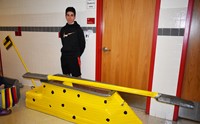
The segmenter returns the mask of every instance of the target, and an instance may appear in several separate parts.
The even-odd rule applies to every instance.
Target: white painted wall
[[[76,21],[83,27],[95,27],[97,24],[87,24],[87,18],[90,17],[96,18],[96,8],[87,8],[87,0],[61,0],[57,1],[53,0],[36,0],[32,1],[22,0],[14,1],[16,0],[0,0],[0,26],[58,26],[60,27],[66,25],[65,15],[65,11],[66,7],[71,6],[76,7],[77,14]],[[62,73],[60,63],[60,55],[61,41],[58,37],[58,32],[22,32],[22,36],[15,36],[15,32],[7,31],[0,31],[0,41],[1,41],[8,35],[10,35],[17,47],[28,68],[30,72],[35,72],[39,73],[52,74]],[[2,55],[3,67],[4,76],[15,78],[19,80],[26,85],[31,85],[31,81],[27,79],[23,79],[22,75],[26,72],[13,47],[7,51],[1,42],[0,45]],[[86,40],[86,48],[81,58],[82,62],[81,69],[82,67],[82,77],[85,78],[95,80],[95,60],[96,50],[96,33],[91,33],[89,37]],[[39,85],[40,83],[36,81]]]
[[[178,80],[180,64],[182,50],[183,40],[183,36],[158,36],[157,39],[156,53],[155,60],[154,75],[153,80],[152,91],[160,92],[161,93],[171,95],[176,95]],[[159,22],[158,28],[185,28],[186,14],[187,12],[188,0],[161,0],[161,4]],[[157,102],[153,99],[151,99],[150,110],[150,115],[171,120],[173,119],[174,110],[174,106]]]

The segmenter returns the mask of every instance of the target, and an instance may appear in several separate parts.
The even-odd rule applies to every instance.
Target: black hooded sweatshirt
[[[62,54],[69,56],[72,56],[79,57],[83,54],[85,47],[85,39],[83,31],[79,24],[75,21],[73,25],[72,23],[71,25],[67,23],[64,27],[62,27],[60,31],[60,35],[63,47],[61,49]]]

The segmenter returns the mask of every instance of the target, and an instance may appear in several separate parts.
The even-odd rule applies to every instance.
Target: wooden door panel
[[[189,100],[200,102],[200,97],[199,93],[200,89],[200,34],[199,36],[200,28],[200,2],[199,0],[195,0],[193,11],[191,26],[189,40],[188,44],[186,62],[184,76],[183,83],[182,94],[182,98]]]
[[[147,90],[149,74],[150,66],[150,62],[152,43],[153,30],[154,22],[155,6],[156,0],[103,0],[103,28],[102,43],[102,47],[106,47],[112,50],[111,51],[103,52],[102,55],[102,68],[101,77],[102,75],[101,81],[128,87],[143,89]]]

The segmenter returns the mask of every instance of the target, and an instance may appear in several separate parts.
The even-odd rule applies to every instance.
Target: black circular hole
[[[129,113],[126,111],[124,111],[125,116],[127,114]]]
[[[83,110],[86,110],[86,107],[83,107]]]
[[[34,89],[35,87],[36,86],[31,86],[31,89]]]
[[[104,100],[104,103],[107,104],[107,100]]]
[[[108,118],[105,120],[108,122],[110,122],[110,119]]]
[[[54,91],[52,89],[51,94],[54,94]]]
[[[76,116],[71,117],[74,119],[76,119]]]
[[[80,96],[80,94],[77,94],[78,99]]]
[[[33,98],[34,103],[35,101],[35,99]]]
[[[48,106],[51,107],[51,105]]]
[[[66,105],[62,104],[60,105],[63,107]]]
[[[44,89],[46,86],[47,85],[43,85]]]
[[[64,88],[63,93],[66,93],[66,89],[65,90]]]

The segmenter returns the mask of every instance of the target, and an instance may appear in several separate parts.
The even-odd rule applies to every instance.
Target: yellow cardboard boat
[[[49,75],[38,74],[32,73],[27,73],[22,77],[36,79],[41,79],[42,85],[31,90],[26,93],[26,106],[31,109],[32,109],[52,115],[63,119],[72,122],[79,124],[138,124],[142,124],[141,120],[138,118],[134,112],[124,100],[120,96],[117,91],[125,92],[135,94],[152,97],[158,100],[164,101],[171,104],[181,105],[190,108],[194,106],[190,101],[180,100],[181,104],[174,102],[170,101],[166,101],[160,98],[167,97],[167,99],[171,98],[174,99],[177,97],[165,95],[159,93],[129,88],[113,85],[82,79],[68,77]]]
[[[53,115],[66,120],[77,123],[78,124],[108,124],[106,123],[115,124],[130,124],[134,122],[136,124],[140,124],[142,123],[132,110],[127,104],[120,96],[117,92],[114,92],[108,95],[100,95],[100,93],[96,94],[92,92],[84,90],[85,91],[81,91],[81,89],[75,88],[74,87],[62,86],[55,85],[53,82],[49,83],[42,82],[42,86],[34,88],[33,90],[26,92],[26,106],[29,108],[37,110],[48,114]]]

